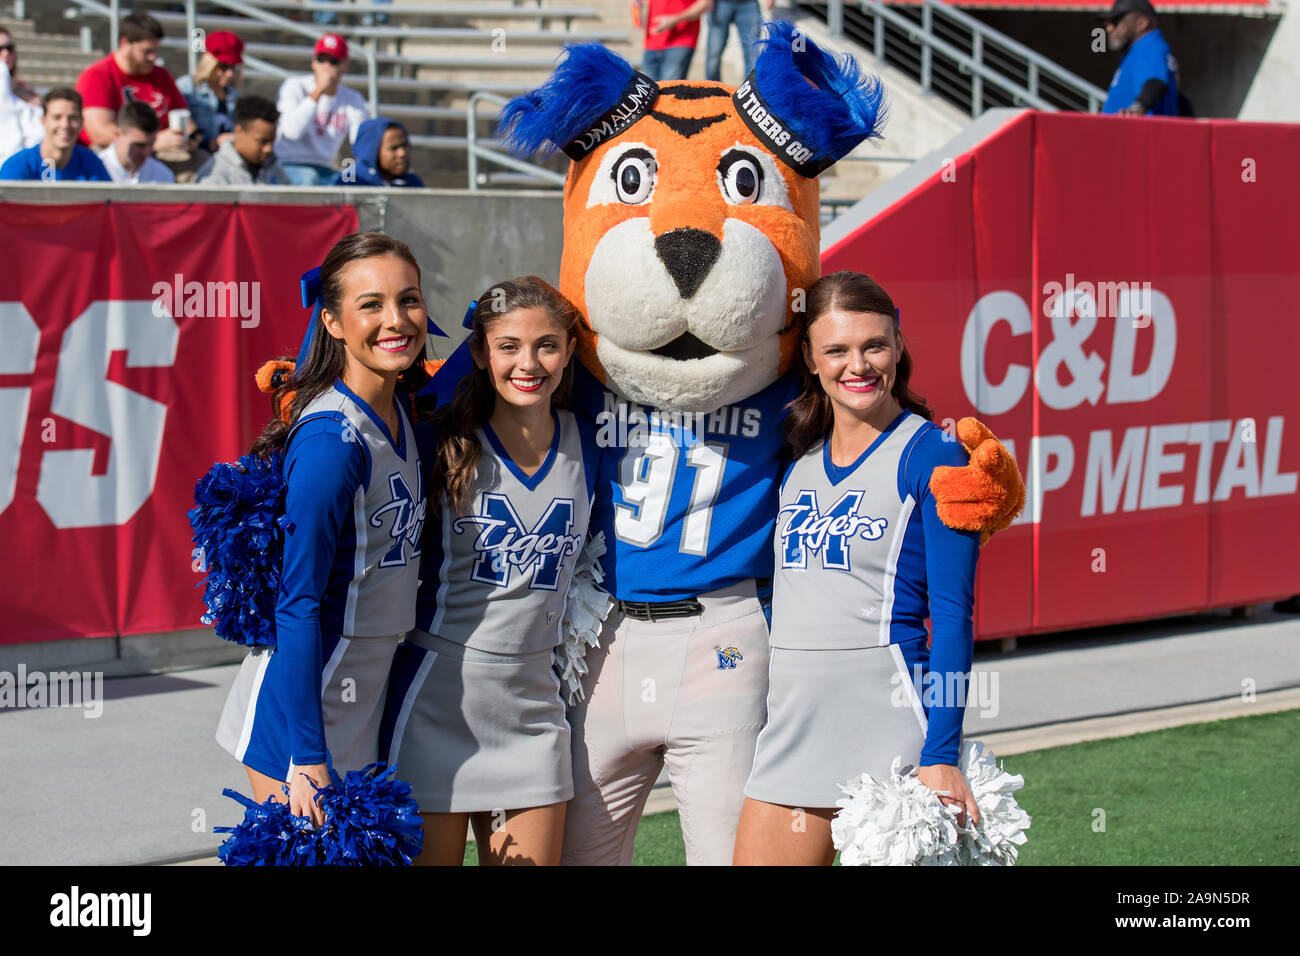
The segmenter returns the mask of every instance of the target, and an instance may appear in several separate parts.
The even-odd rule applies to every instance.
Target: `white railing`
[[[520,175],[510,179],[526,181],[539,181],[550,185],[562,187],[565,181],[564,174],[518,159],[506,153],[486,147],[478,142],[477,127],[477,107],[480,102],[502,105],[508,102],[508,98],[492,93],[480,91],[470,95],[466,109],[468,189],[477,190],[480,185],[479,160],[484,160],[513,170]],[[494,179],[500,182],[503,174],[497,174]]]

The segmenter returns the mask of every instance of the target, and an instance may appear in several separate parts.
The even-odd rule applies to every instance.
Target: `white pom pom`
[[[571,705],[583,698],[582,678],[588,671],[585,658],[587,646],[599,647],[599,639],[605,620],[613,606],[613,599],[598,586],[605,576],[598,560],[606,551],[603,532],[599,532],[589,540],[577,560],[567,594],[561,629],[562,641],[555,648],[554,655],[562,680],[567,686],[567,702]]]
[[[901,775],[902,755],[893,758],[888,779],[879,781],[865,773],[840,786],[847,795],[836,802],[839,808],[831,822],[832,839],[843,865],[1014,865],[1031,819],[1019,806],[1012,794],[1023,787],[1023,777],[1007,773],[996,766],[994,754],[978,741],[966,741],[960,765],[981,813],[980,825],[960,827],[957,820],[962,808],[942,804],[935,792],[922,784],[914,771]]]

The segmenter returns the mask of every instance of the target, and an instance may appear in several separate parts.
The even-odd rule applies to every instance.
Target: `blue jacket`
[[[424,184],[417,175],[409,171],[402,178],[392,179],[385,178],[378,168],[377,156],[385,131],[394,126],[406,132],[405,127],[397,121],[380,117],[366,120],[360,125],[353,147],[353,152],[356,162],[355,168],[340,173],[332,185],[380,186],[395,187],[422,188]]]
[[[1112,115],[1134,103],[1147,80],[1157,79],[1166,84],[1166,94],[1147,115],[1178,116],[1177,66],[1171,51],[1161,32],[1157,28],[1134,41],[1126,52],[1111,81],[1107,100],[1100,112]]]
[[[176,85],[185,98],[195,124],[203,133],[205,147],[214,153],[216,138],[223,133],[232,132],[235,106],[240,92],[231,85],[226,90],[224,114],[218,111],[221,100],[205,81],[196,88],[191,76],[185,75],[176,80]]]

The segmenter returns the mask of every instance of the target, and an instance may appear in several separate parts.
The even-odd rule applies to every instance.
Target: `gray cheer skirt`
[[[381,741],[381,756],[397,766],[397,777],[410,783],[421,812],[470,812],[521,809],[568,801],[573,795],[570,731],[550,649],[525,655],[496,654],[474,650],[418,630],[410,632],[395,656]]]
[[[757,738],[754,764],[745,788],[746,797],[777,805],[810,808],[834,808],[843,794],[838,785],[866,772],[880,780],[888,776],[893,758],[901,754],[903,767],[917,766],[927,730],[924,712],[898,645],[845,650],[803,650],[771,648],[767,722]]]

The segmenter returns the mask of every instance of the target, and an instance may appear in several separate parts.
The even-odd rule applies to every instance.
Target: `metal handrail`
[[[886,6],[883,0],[858,0],[858,8],[874,19],[873,52],[877,60],[883,63],[885,59],[885,25],[889,24],[904,34],[919,50],[915,66],[923,91],[929,92],[934,84],[934,57],[936,53],[955,63],[961,71],[971,76],[971,116],[978,116],[983,110],[983,92],[986,84],[997,88],[1019,103],[1050,112],[1058,108],[1041,96],[1041,83],[1045,78],[1086,100],[1090,112],[1097,111],[1105,99],[1105,92],[1069,70],[941,0],[920,0],[920,23]],[[990,68],[987,61],[998,52],[1008,53],[1024,64],[1026,79],[1023,85]],[[936,15],[968,31],[971,36],[971,51],[967,53],[941,37],[936,30]],[[843,0],[827,0],[826,21],[831,35],[838,38],[844,35]]]
[[[565,175],[518,159],[508,154],[479,145],[477,130],[477,104],[483,101],[503,105],[509,102],[508,98],[493,93],[480,91],[472,94],[468,99],[466,110],[468,189],[478,190],[478,160],[481,158],[553,185],[564,186]]]
[[[1055,111],[1056,107],[1024,88],[932,34],[930,27],[931,7],[922,7],[922,24],[917,23],[887,8],[881,0],[861,0],[862,9],[870,9],[876,19],[876,42],[877,58],[883,60],[883,25],[888,22],[906,33],[911,41],[921,46],[920,84],[923,90],[929,92],[931,85],[931,63],[933,51],[937,51],[987,82],[1004,90],[1016,102],[1046,111]],[[972,104],[972,115],[978,115],[978,104]]]
[[[999,46],[1015,53],[1028,64],[1027,89],[1037,96],[1039,76],[1045,75],[1057,80],[1060,84],[1081,94],[1089,100],[1089,112],[1094,112],[1105,102],[1106,92],[1083,78],[1006,35],[995,30],[956,7],[934,0],[922,0],[925,6],[935,8],[946,18],[967,28],[972,35],[993,40]]]

